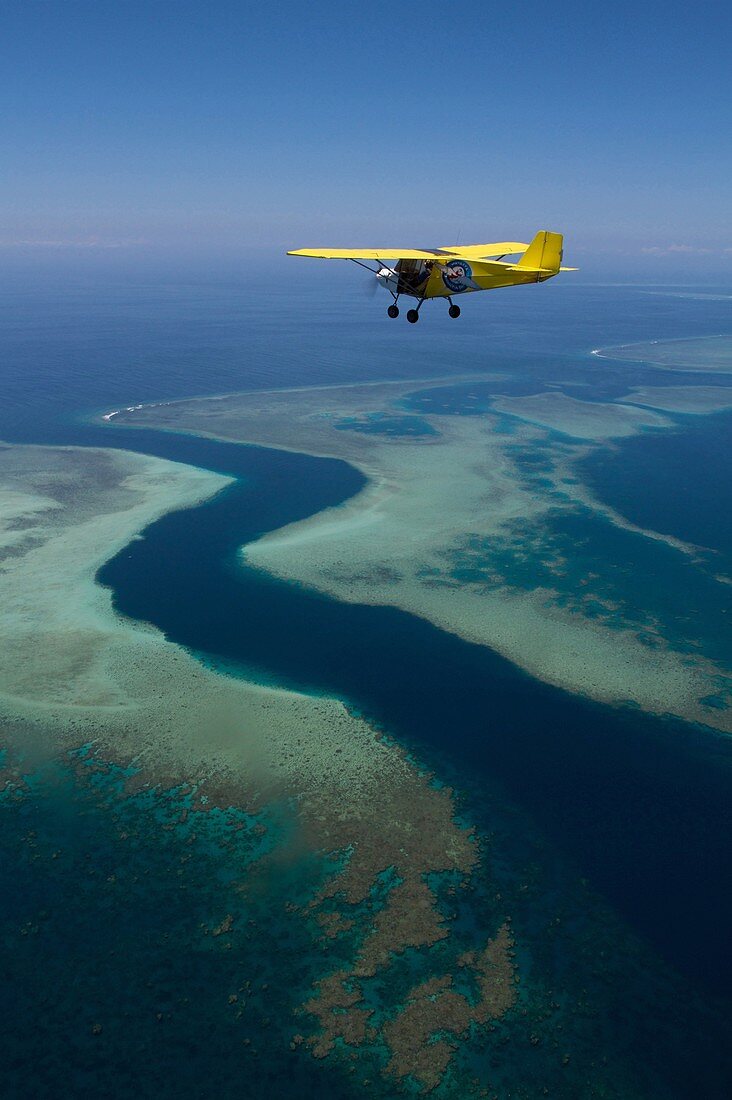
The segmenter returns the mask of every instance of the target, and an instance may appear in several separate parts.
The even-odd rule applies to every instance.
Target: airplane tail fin
[[[563,251],[563,235],[546,231],[540,231],[536,235],[527,249],[517,263],[516,267],[537,270],[549,271],[554,274],[559,273]]]

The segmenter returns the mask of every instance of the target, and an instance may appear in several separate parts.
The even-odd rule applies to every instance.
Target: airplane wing
[[[451,246],[431,249],[390,248],[316,249],[301,249],[290,251],[288,255],[304,256],[317,258],[387,260],[410,259],[421,259],[426,260],[463,258],[467,260],[492,257],[525,252],[529,245],[519,242],[500,242],[480,245]]]
[[[528,248],[528,243],[514,242],[500,242],[486,244],[445,246],[438,251],[470,260],[522,253]]]
[[[440,249],[426,250],[403,248],[399,249],[389,248],[352,248],[350,249],[303,249],[288,251],[288,255],[335,259],[360,259],[381,260],[418,259],[433,260],[444,254]]]
[[[511,269],[555,274],[560,270],[576,270],[560,267],[562,254],[562,235],[541,230],[530,244],[512,241],[472,245],[457,245],[431,249],[387,248],[315,249],[301,249],[289,251],[288,255],[335,259],[386,261],[403,260],[431,260],[445,263],[460,259],[480,264],[486,269],[491,268],[496,272]],[[516,263],[503,263],[497,258],[516,254],[522,254]]]

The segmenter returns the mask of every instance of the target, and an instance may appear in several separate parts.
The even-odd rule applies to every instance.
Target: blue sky
[[[186,263],[228,262],[250,248],[259,255],[308,244],[437,244],[527,237],[539,228],[559,229],[567,235],[567,255],[589,270],[732,275],[732,66],[729,59],[732,19],[727,3],[516,3],[289,3],[104,0],[5,0],[0,7],[0,84],[4,106],[0,129],[4,166],[0,179],[0,266],[17,258],[107,256],[107,263],[144,263],[156,257]]]

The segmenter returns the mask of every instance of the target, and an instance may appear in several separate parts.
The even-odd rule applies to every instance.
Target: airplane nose
[[[394,293],[398,292],[398,280],[395,276],[394,271],[387,267],[383,266],[375,273],[376,277],[376,285],[381,287]]]

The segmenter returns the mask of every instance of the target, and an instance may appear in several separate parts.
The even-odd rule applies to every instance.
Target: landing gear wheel
[[[399,317],[399,311],[398,307],[394,304],[393,304],[388,307],[387,312],[388,316],[393,319]]]
[[[408,321],[413,324],[419,320],[419,315],[418,311],[414,309],[410,309],[406,315]]]
[[[448,311],[451,318],[456,318],[460,316],[461,311],[459,306],[451,304]]]

